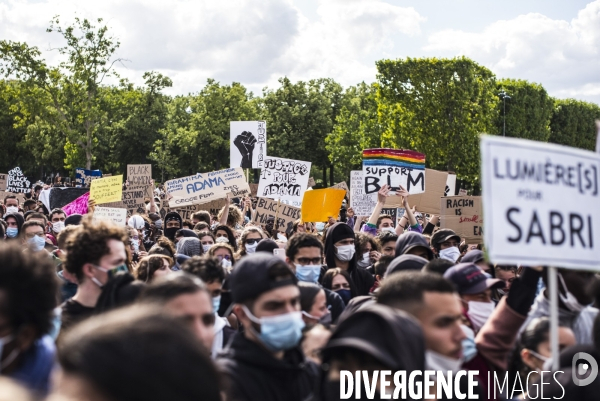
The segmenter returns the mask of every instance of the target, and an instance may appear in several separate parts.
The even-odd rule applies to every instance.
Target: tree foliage
[[[549,141],[555,143],[595,151],[596,137],[597,133],[594,121],[600,118],[600,107],[592,103],[570,99],[556,101],[550,124],[551,130]]]

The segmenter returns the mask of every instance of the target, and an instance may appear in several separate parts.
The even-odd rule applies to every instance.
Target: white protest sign
[[[266,130],[266,121],[230,121],[230,164],[231,168],[239,167],[246,168],[263,168],[263,164],[267,153]]]
[[[557,145],[519,139],[483,136],[481,141],[483,205],[485,225],[484,238],[489,257],[493,263],[508,264],[541,265],[600,271],[600,196],[599,191],[600,155],[588,151]]]
[[[98,206],[94,209],[93,218],[96,219],[101,219],[110,220],[114,222],[120,226],[126,226],[127,209],[107,207],[102,207]]]
[[[350,205],[353,209],[356,216],[370,216],[377,203],[377,193],[366,194],[364,188],[364,180],[363,171],[360,170],[356,171],[351,171],[350,202]]]
[[[229,192],[234,197],[245,195],[250,193],[250,189],[241,167],[233,168],[195,175],[171,180],[166,182],[165,186],[168,196],[170,208],[178,208],[189,205],[205,203],[218,199],[225,198]]]
[[[7,188],[8,174],[1,173],[0,176],[0,191],[5,191]]]
[[[455,196],[456,186],[456,175],[454,174],[450,174],[449,172],[446,183],[445,195],[443,196]]]
[[[16,167],[12,169],[8,172],[7,190],[8,192],[19,193],[26,193],[30,191],[30,181],[23,174],[20,167]]]
[[[364,189],[366,194],[376,193],[386,184],[390,186],[391,190],[395,192],[401,187],[405,189],[411,194],[417,194],[425,192],[425,155],[416,151],[399,149],[378,148],[376,149],[367,149],[363,150],[363,163]]]
[[[301,206],[304,193],[307,187],[311,166],[310,162],[271,157],[266,157],[261,173],[257,195],[259,197],[264,197],[272,199],[279,199],[283,203],[298,207]]]

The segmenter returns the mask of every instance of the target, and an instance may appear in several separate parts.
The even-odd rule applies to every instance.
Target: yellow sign
[[[122,199],[122,188],[123,178],[122,174],[117,176],[112,176],[94,180],[91,182],[90,193],[90,199],[94,200],[98,204],[121,201]]]
[[[342,202],[347,191],[341,189],[327,188],[328,189],[311,190],[304,193],[301,210],[302,221],[307,222],[326,222],[330,216],[337,219]]]

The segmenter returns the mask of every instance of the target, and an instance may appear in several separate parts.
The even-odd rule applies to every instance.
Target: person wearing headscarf
[[[184,237],[179,240],[177,244],[177,254],[185,255],[191,257],[196,256],[200,256],[204,253],[199,239],[194,237]]]
[[[348,272],[352,279],[357,291],[357,295],[367,295],[374,282],[374,277],[366,270],[357,266],[356,262],[355,247],[354,243],[355,239],[354,230],[344,223],[336,223],[329,228],[326,235],[325,244],[325,256],[327,268],[330,269],[338,267]]]
[[[176,212],[170,212],[166,214],[164,221],[165,225],[164,233],[166,237],[173,241],[175,240],[175,235],[178,230],[182,228],[182,224],[183,222],[181,216]]]
[[[328,370],[324,370],[320,381],[321,387],[319,392],[322,400],[340,400],[340,370],[361,371],[368,371],[370,378],[375,370],[391,370],[392,376],[397,371],[404,371],[408,372],[425,370],[425,342],[423,333],[418,322],[410,314],[377,304],[366,305],[344,319],[340,321],[323,350],[323,366],[328,366]],[[383,399],[379,386],[377,386],[374,400]],[[395,388],[392,379],[387,393],[391,394]],[[361,394],[366,394],[364,385],[361,389]],[[423,384],[415,382],[416,386]]]

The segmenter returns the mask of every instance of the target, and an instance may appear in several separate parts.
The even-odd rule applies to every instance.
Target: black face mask
[[[165,228],[164,231],[165,236],[172,241],[174,241],[176,232],[181,229],[179,228]]]

